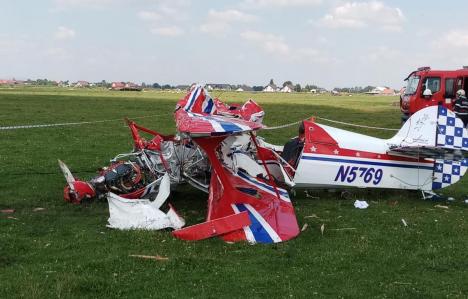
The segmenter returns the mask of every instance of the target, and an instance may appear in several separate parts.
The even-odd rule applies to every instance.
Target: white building
[[[263,92],[274,92],[278,91],[278,87],[277,89],[276,85],[272,84],[267,85],[265,88],[264,86]]]
[[[293,92],[293,87],[289,85],[284,86],[283,88],[281,88],[280,92],[290,93]]]
[[[366,94],[377,95],[394,95],[395,93],[396,92],[392,89],[387,87],[377,86],[379,87],[376,87],[370,91],[368,92],[366,92]]]

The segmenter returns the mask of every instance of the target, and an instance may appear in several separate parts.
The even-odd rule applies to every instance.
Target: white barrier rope
[[[299,124],[304,120],[299,120],[301,121],[298,121],[291,123],[286,124],[273,127],[265,127],[261,130],[274,130],[288,127]]]
[[[371,126],[361,125],[355,124],[339,121],[337,121],[325,118],[319,117],[314,117],[317,119],[323,120],[328,122],[341,124],[354,127],[365,128],[378,130],[399,131],[399,129],[387,128]],[[262,129],[264,130],[273,130],[280,129],[300,124],[303,120],[299,120],[301,121],[298,121],[282,125],[271,127],[266,127]]]
[[[333,123],[343,124],[344,125],[356,127],[374,129],[379,130],[398,131],[399,131],[399,129],[387,128],[371,126],[361,125],[355,124],[339,121],[337,121],[325,118],[320,117],[316,117],[314,118],[319,119]]]
[[[6,126],[0,127],[0,130],[11,130],[20,129],[41,128],[49,127],[66,126],[71,126],[87,124],[92,124],[108,122],[121,121],[123,120],[123,118],[119,118],[117,119],[100,120],[94,121],[72,122],[65,123],[45,124],[26,125],[10,126]],[[141,119],[145,118],[161,116],[165,115],[167,114],[160,114],[156,115],[152,115],[144,116],[129,118],[130,119]]]
[[[100,120],[94,121],[72,122],[65,123],[45,124],[26,125],[10,126],[6,126],[0,127],[0,131],[1,130],[28,129],[33,128],[58,127],[56,126],[71,126],[87,124],[92,124],[108,122],[121,121],[124,119],[122,117],[117,119]],[[314,117],[317,119],[323,120],[328,122],[341,124],[354,127],[365,128],[379,130],[398,131],[399,129],[388,128],[369,126],[355,124],[339,121],[329,119],[320,117]],[[264,127],[263,130],[275,130],[284,128],[289,127],[300,124],[303,120],[298,121],[294,122],[272,127]],[[159,114],[155,115],[151,115],[131,118],[132,119],[140,119],[152,117],[162,116],[168,114]]]

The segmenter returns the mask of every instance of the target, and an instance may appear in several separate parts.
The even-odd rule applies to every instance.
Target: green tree
[[[105,81],[107,80],[101,80],[100,85],[102,87],[107,87],[108,85],[109,84]]]
[[[254,86],[252,87],[253,91],[259,92],[257,91],[262,91],[263,90],[263,86]]]

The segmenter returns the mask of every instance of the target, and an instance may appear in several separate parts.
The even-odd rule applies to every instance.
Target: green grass
[[[353,190],[352,198],[367,200],[371,205],[366,211],[353,208],[353,199],[342,199],[339,192],[313,191],[308,193],[319,198],[309,198],[300,190],[293,199],[300,226],[309,225],[295,240],[276,245],[225,244],[219,238],[196,242],[186,242],[173,238],[169,231],[118,231],[105,228],[108,215],[107,203],[102,201],[76,206],[62,202],[64,180],[58,168],[56,159],[61,157],[80,177],[89,178],[94,170],[104,165],[115,155],[132,149],[130,135],[122,120],[91,125],[0,131],[0,209],[12,208],[17,211],[11,215],[0,214],[0,297],[54,298],[95,297],[173,298],[265,297],[278,298],[303,297],[394,297],[417,298],[440,297],[468,297],[468,205],[462,204],[462,196],[468,193],[467,178],[443,192],[458,199],[446,209],[437,208],[435,202],[423,201],[417,192]],[[156,92],[112,92],[104,90],[72,90],[53,88],[24,88],[20,89],[0,89],[0,126],[69,122],[158,115],[137,120],[140,124],[165,133],[174,133],[173,109],[176,102],[183,94]],[[239,102],[251,97],[260,103],[266,111],[265,123],[273,126],[315,116],[368,125],[399,128],[400,118],[396,97],[376,97],[362,96],[344,97],[314,96],[306,94],[213,93],[226,100]],[[207,195],[184,186],[169,198],[190,225],[204,220]],[[282,144],[296,133],[295,127],[272,131],[261,131],[268,142]],[[131,258],[131,254],[159,255],[169,258],[166,262]],[[379,137],[391,137],[391,131],[353,130]],[[322,236],[319,228],[323,223],[326,227]],[[46,210],[33,212],[39,206]],[[402,217],[409,227],[402,226]]]

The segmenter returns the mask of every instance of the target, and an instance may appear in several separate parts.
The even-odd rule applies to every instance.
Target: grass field
[[[72,298],[76,297],[195,298],[243,297],[248,298],[341,297],[345,298],[390,297],[411,298],[468,297],[468,206],[461,201],[468,192],[467,177],[443,192],[458,199],[450,203],[439,203],[422,200],[417,192],[395,191],[353,191],[351,198],[367,200],[371,206],[365,210],[355,210],[352,199],[341,198],[340,192],[311,191],[312,199],[299,190],[293,199],[300,227],[307,223],[308,228],[294,240],[276,245],[227,244],[216,238],[198,242],[186,242],[173,238],[169,231],[118,231],[105,228],[108,215],[107,203],[102,201],[78,206],[67,204],[62,199],[64,181],[57,164],[57,158],[62,158],[79,177],[90,178],[96,168],[104,165],[116,154],[130,151],[132,145],[130,135],[123,122],[118,120],[88,125],[25,129],[0,131],[0,209],[16,209],[13,214],[0,214],[0,298]],[[175,132],[172,113],[175,103],[183,94],[156,92],[113,92],[105,90],[73,90],[49,88],[24,88],[20,89],[0,89],[0,126],[108,120],[147,116],[136,121],[142,125],[167,133]],[[366,125],[399,128],[400,116],[396,97],[374,97],[364,96],[342,97],[316,96],[305,94],[222,93],[212,92],[221,99],[240,102],[252,97],[263,106],[266,112],[265,124],[274,126],[313,116],[322,117]],[[206,212],[206,195],[186,186],[171,195],[170,200],[190,225],[201,222]],[[260,133],[268,142],[282,144],[296,133],[296,127]],[[136,259],[131,254],[158,255],[169,258],[164,261]],[[391,137],[391,131],[353,130],[379,137]],[[449,209],[437,208],[437,204],[447,205]],[[405,219],[409,226],[403,226],[401,219]],[[322,236],[320,228],[323,224],[325,229]]]

